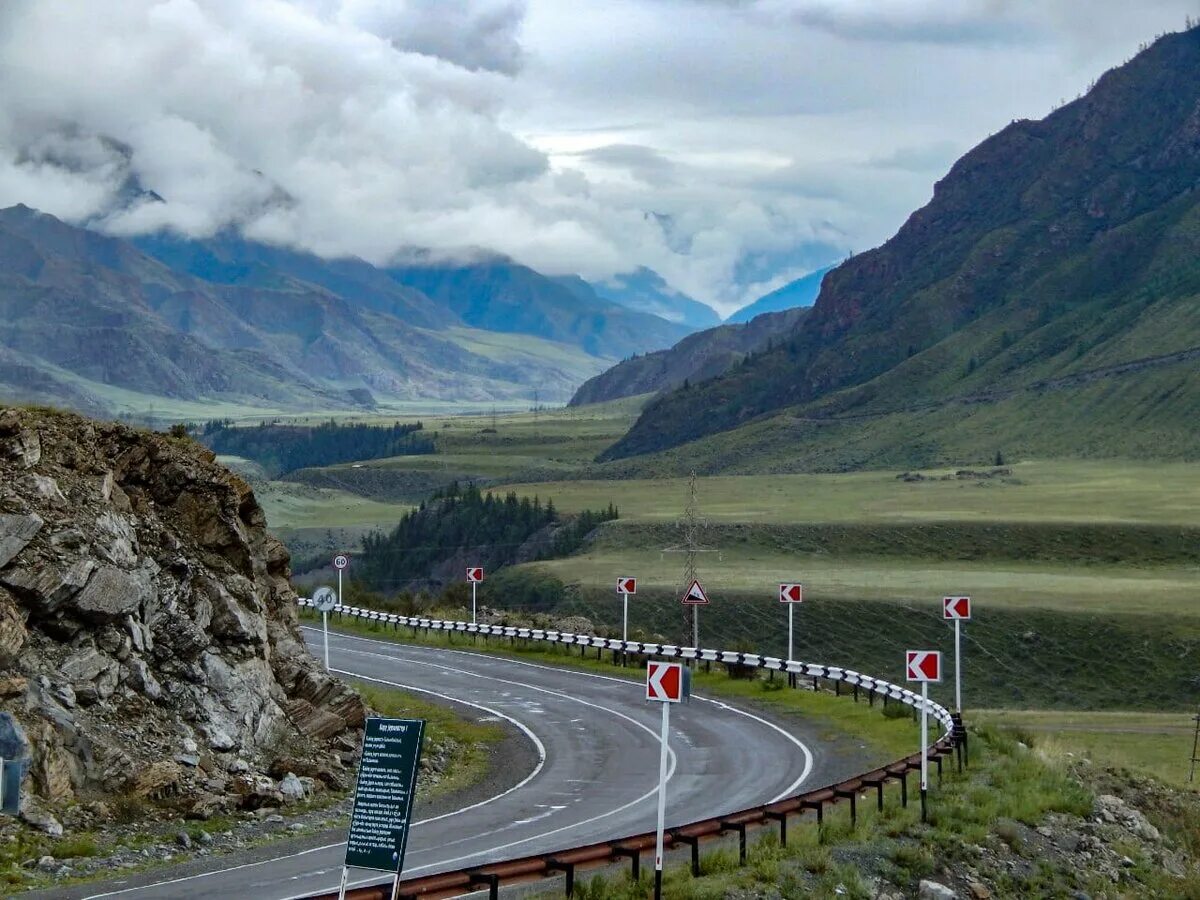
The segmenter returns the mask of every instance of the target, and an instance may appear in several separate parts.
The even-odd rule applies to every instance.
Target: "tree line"
[[[418,508],[404,515],[394,529],[387,533],[376,532],[364,538],[362,554],[356,561],[356,577],[371,589],[391,595],[417,585],[436,585],[439,581],[437,569],[447,563],[468,557],[471,565],[482,565],[489,573],[516,562],[565,556],[577,550],[589,533],[600,524],[620,517],[615,505],[599,511],[588,510],[569,518],[561,517],[551,500],[520,498],[513,491],[503,496],[480,490],[474,483],[463,486],[455,482],[438,492]],[[465,577],[456,569],[451,579]]]
[[[300,469],[356,461],[407,455],[431,454],[437,452],[434,438],[423,435],[423,423],[376,426],[362,424],[340,424],[332,420],[316,426],[283,425],[276,422],[265,423],[252,427],[235,427],[230,420],[210,420],[199,429],[201,442],[218,454],[243,457],[258,462],[273,477]]]

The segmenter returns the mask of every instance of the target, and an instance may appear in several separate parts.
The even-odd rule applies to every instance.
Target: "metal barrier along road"
[[[965,731],[960,718],[938,703],[923,701],[921,695],[891,682],[843,668],[781,659],[764,655],[603,638],[548,630],[411,617],[344,605],[333,610],[337,614],[384,625],[436,631],[538,641],[614,652],[614,660],[625,654],[656,658],[692,660],[758,668],[853,686],[855,697],[862,689],[871,701],[878,695],[926,712],[945,728],[942,737],[929,747],[928,758],[936,763],[940,778],[943,758],[965,743]],[[501,886],[565,875],[567,895],[571,895],[577,870],[607,866],[626,859],[635,878],[639,875],[642,855],[653,851],[656,834],[652,831],[602,843],[564,848],[557,851],[401,881],[399,898],[437,900],[485,890],[495,899]],[[921,753],[916,754],[836,784],[812,790],[777,802],[668,829],[666,836],[666,848],[690,848],[692,874],[699,875],[699,844],[704,841],[733,833],[739,837],[740,858],[745,862],[747,829],[777,823],[782,844],[786,845],[788,817],[812,811],[821,823],[826,805],[847,801],[854,822],[860,796],[875,790],[877,809],[883,809],[885,783],[898,782],[903,806],[908,804],[908,774],[921,768]],[[392,882],[347,891],[347,900],[391,900]],[[336,892],[314,895],[309,900],[336,900]],[[310,599],[300,598],[301,607],[314,606]]]

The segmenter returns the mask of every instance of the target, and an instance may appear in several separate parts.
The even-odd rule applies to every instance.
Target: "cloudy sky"
[[[384,262],[417,247],[452,256],[477,247],[497,251],[549,273],[601,279],[645,265],[660,272],[674,287],[727,312],[794,277],[887,239],[960,153],[1017,117],[1041,117],[1162,31],[1180,29],[1198,0],[622,0],[0,0],[0,207],[19,202],[120,235],[170,228],[200,237],[230,224],[259,239]],[[166,202],[147,202],[139,190],[153,190]]]

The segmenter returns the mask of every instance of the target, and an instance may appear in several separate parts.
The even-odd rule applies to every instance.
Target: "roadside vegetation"
[[[1200,898],[1197,834],[1200,823],[1200,796],[1176,794],[1114,772],[1064,758],[1005,731],[987,728],[974,731],[971,764],[961,775],[948,766],[941,785],[931,788],[928,823],[921,823],[918,803],[902,808],[892,787],[880,814],[871,802],[860,802],[857,826],[851,826],[847,809],[835,807],[820,827],[810,820],[791,825],[786,849],[772,827],[752,840],[744,867],[728,843],[701,855],[701,877],[693,878],[688,867],[672,861],[665,870],[664,895],[682,900],[756,900],[760,898],[899,898],[916,896],[924,883],[934,883],[955,893],[938,894],[932,887],[919,895],[980,898],[1088,897]],[[645,874],[639,884],[622,875],[588,878],[575,895],[591,900],[642,900],[653,876]]]

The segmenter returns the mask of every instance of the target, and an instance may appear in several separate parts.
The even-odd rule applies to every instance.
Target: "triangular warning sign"
[[[702,587],[698,581],[693,581],[681,600],[681,604],[690,605],[709,604],[709,600],[706,595]]]

